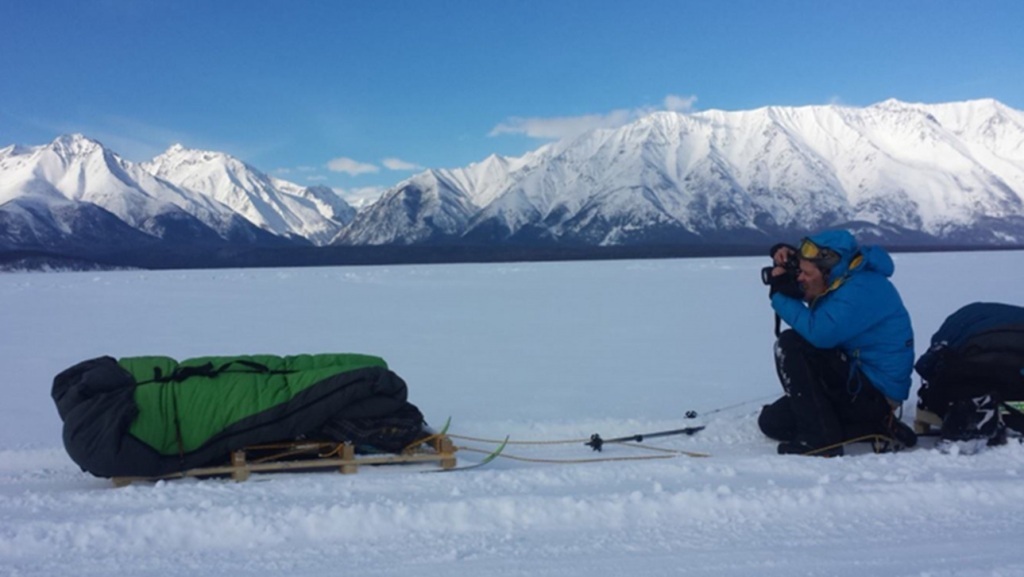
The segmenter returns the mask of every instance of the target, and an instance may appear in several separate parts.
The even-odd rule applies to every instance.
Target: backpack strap
[[[177,367],[169,374],[165,376],[160,367],[154,367],[154,374],[153,378],[147,381],[138,382],[138,386],[151,383],[173,383],[183,381],[194,376],[215,376],[219,371],[215,370],[212,363],[208,362],[204,364],[196,366]]]
[[[289,374],[296,371],[290,370],[272,370],[264,364],[242,359],[235,359],[215,368],[211,362],[195,366],[179,366],[169,374],[165,376],[159,367],[154,367],[154,377],[147,381],[139,382],[138,385],[153,383],[172,383],[181,382],[195,376],[213,378],[226,371],[234,365],[240,365],[251,370],[235,371],[240,372],[259,374]]]

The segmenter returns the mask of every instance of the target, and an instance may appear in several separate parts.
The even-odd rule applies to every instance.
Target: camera
[[[781,277],[790,277],[785,279],[777,279],[780,281],[784,280],[790,283],[796,283],[797,276],[800,274],[800,269],[799,260],[795,252],[791,252],[786,260],[781,266],[785,270]],[[768,266],[761,269],[761,278],[764,285],[771,285],[773,280],[773,271],[777,266]]]

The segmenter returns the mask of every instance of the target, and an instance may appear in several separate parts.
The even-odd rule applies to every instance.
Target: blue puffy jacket
[[[815,244],[832,249],[842,258],[828,276],[829,290],[808,305],[801,300],[777,293],[772,296],[772,306],[778,316],[815,347],[826,349],[837,348],[843,351],[863,372],[875,387],[891,400],[902,401],[908,398],[914,357],[913,332],[909,315],[897,290],[888,279],[894,272],[894,262],[883,248],[875,246],[858,247],[853,235],[844,230],[829,230],[810,237]],[[851,390],[861,386],[851,373]]]

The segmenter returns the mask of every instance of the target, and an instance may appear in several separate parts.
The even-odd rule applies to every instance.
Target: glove
[[[798,249],[787,243],[777,243],[770,248],[768,256],[773,259],[777,251],[782,248],[787,248],[791,250],[791,254],[797,255]]]
[[[775,294],[780,293],[789,297],[802,300],[804,296],[803,291],[794,275],[787,273],[770,277],[770,284],[769,299]]]

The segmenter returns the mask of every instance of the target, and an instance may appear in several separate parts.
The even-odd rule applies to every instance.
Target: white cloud
[[[631,110],[623,109],[614,110],[608,113],[565,117],[512,117],[499,124],[490,131],[489,136],[499,136],[505,134],[520,134],[533,138],[547,140],[557,140],[570,138],[591,130],[605,128],[617,128],[655,111],[651,106]],[[663,102],[664,109],[677,112],[690,112],[698,97],[692,96],[667,95]]]
[[[531,118],[513,117],[495,127],[488,135],[497,136],[503,134],[522,134],[532,138],[554,140],[569,138],[591,130],[602,128],[614,128],[622,125],[634,118],[633,112],[626,110],[617,110],[601,115],[588,115],[571,117]]]
[[[424,168],[420,165],[392,157],[382,159],[381,163],[388,169],[396,171],[404,171],[419,170]]]
[[[371,173],[377,173],[382,169],[376,164],[365,163],[346,157],[339,157],[329,161],[326,166],[330,171],[344,173],[354,176]],[[381,160],[381,165],[388,170],[399,171],[403,171],[418,170],[424,168],[420,165],[394,157],[389,157]],[[298,170],[303,170],[303,167],[299,167]]]
[[[692,111],[697,100],[697,97],[693,95],[687,96],[669,95],[664,98],[664,105],[666,110],[684,113],[687,113]]]
[[[362,174],[379,172],[379,167],[373,164],[363,163],[347,157],[339,157],[329,161],[326,166],[330,171],[337,172],[346,173],[352,176],[357,176]]]
[[[320,169],[314,166],[301,165],[303,166],[289,167],[282,167],[274,169],[272,172],[278,175],[287,175],[295,173],[302,173],[308,175],[316,172]],[[307,180],[318,179],[322,180],[327,178],[323,176],[307,176]]]

